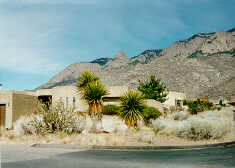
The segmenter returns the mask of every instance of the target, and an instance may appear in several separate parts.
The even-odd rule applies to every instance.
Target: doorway
[[[6,105],[4,104],[0,104],[0,128],[3,128],[1,127],[5,128],[5,124],[6,120],[5,122],[6,118]]]

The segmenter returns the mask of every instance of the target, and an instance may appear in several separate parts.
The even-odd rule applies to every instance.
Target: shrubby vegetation
[[[154,120],[161,116],[161,112],[156,108],[152,107],[145,107],[143,110],[142,114],[145,124],[148,125],[150,124],[151,120]]]
[[[76,86],[81,95],[83,100],[84,100],[88,103],[89,107],[89,115],[95,117],[95,116],[97,117],[98,115],[98,119],[101,119],[102,110],[103,106],[102,101],[103,96],[107,95],[108,93],[108,92],[104,85],[99,81],[99,77],[98,77],[93,73],[88,71],[84,71],[81,76],[77,79]]]
[[[154,130],[155,133],[169,135],[174,135],[182,138],[194,140],[213,139],[217,139],[222,137],[227,134],[230,130],[230,128],[229,121],[225,118],[219,115],[212,111],[212,112],[204,114],[201,116],[193,116],[185,120],[181,121],[177,121],[167,118],[169,119],[160,119],[152,121],[152,126]]]
[[[185,99],[184,104],[185,105],[187,105],[191,114],[199,114],[197,113],[202,112],[208,110],[212,110],[213,108],[213,103],[209,102],[200,101],[200,99],[195,100],[197,101],[186,101]]]
[[[103,108],[103,112],[101,112],[105,115],[119,115],[121,110],[121,107],[116,105],[105,105]]]
[[[52,105],[44,104],[40,104],[37,108],[33,115],[21,119],[17,121],[15,128],[18,131],[22,131],[26,134],[40,134],[55,133],[60,132],[69,133],[80,132],[80,126],[75,111],[71,108],[66,108],[62,102],[58,102],[56,105],[52,106]]]
[[[169,115],[169,119],[170,118],[174,120],[182,121],[187,119],[187,117],[188,119],[190,114],[188,112],[184,111],[179,111],[177,112],[173,112],[173,113]]]
[[[166,90],[166,86],[160,79],[156,79],[155,76],[152,75],[149,81],[143,82],[139,81],[139,84],[138,89],[144,96],[144,98],[149,99],[153,99],[160,102],[165,102],[166,100],[167,93]]]
[[[125,122],[129,127],[137,127],[138,123],[138,119],[139,121],[142,117],[143,119],[143,111],[145,107],[146,106],[144,102],[144,98],[139,92],[135,91],[130,91],[128,92],[127,92],[120,98],[121,102],[121,107],[120,116]]]

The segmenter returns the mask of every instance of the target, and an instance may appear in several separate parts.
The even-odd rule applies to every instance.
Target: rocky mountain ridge
[[[190,97],[201,96],[212,96],[213,98],[234,96],[235,90],[235,86],[229,84],[229,82],[233,82],[235,78],[235,28],[225,31],[221,31],[210,33],[199,33],[185,40],[178,41],[172,44],[169,48],[159,49],[150,49],[145,51],[139,55],[131,58],[128,58],[125,53],[121,51],[114,58],[102,58],[86,63],[76,63],[67,67],[61,72],[55,76],[47,83],[38,88],[49,88],[62,85],[70,85],[74,83],[80,73],[84,70],[88,70],[96,72],[100,77],[103,83],[107,85],[126,85],[134,89],[138,84],[138,80],[146,80],[151,75],[155,75],[163,80],[166,84],[169,90],[184,92]],[[225,92],[221,91],[216,94],[214,90],[218,87],[222,90],[228,90]],[[222,85],[225,81],[226,85]]]

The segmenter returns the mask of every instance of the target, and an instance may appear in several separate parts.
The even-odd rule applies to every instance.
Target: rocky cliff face
[[[132,88],[136,87],[139,80],[146,80],[151,75],[155,75],[166,83],[169,90],[179,91],[187,93],[190,97],[201,96],[207,96],[215,98],[232,96],[235,92],[235,87],[232,87],[235,79],[235,28],[228,31],[221,31],[214,33],[202,33],[194,35],[188,39],[176,42],[168,48],[156,50],[147,50],[135,57],[128,58],[124,52],[120,52],[113,58],[103,58],[95,60],[90,63],[78,63],[70,65],[54,77],[47,83],[38,88],[48,88],[60,85],[72,85],[78,76],[78,74],[84,70],[88,70],[96,72],[100,77],[104,84],[109,85],[127,85]]]

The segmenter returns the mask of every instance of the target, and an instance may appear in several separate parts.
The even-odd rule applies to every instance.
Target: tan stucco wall
[[[184,93],[176,92],[169,92],[168,96],[167,94],[167,99],[164,103],[163,102],[164,106],[168,107],[175,106],[175,101],[176,99],[181,100],[182,100],[186,99],[186,95]]]
[[[145,100],[147,106],[152,107],[153,107],[157,108],[160,112],[164,112],[163,105],[162,103],[157,101],[153,99],[149,99]]]
[[[53,91],[53,89],[39,89],[41,90],[37,90],[34,92],[36,96],[41,96],[52,95]]]
[[[128,91],[128,87],[126,86],[108,86],[107,89],[109,93],[106,97],[119,97],[124,94],[124,93]]]
[[[73,107],[73,98],[75,98],[75,111],[86,111],[88,109],[88,105],[82,100],[81,99],[80,95],[77,90],[75,86],[59,86],[61,87],[56,87],[52,89],[52,104],[56,104],[55,103],[60,101],[64,102],[65,106],[67,104],[66,101],[67,98],[68,100],[68,107],[74,108]]]
[[[103,98],[103,104],[106,105],[120,105],[120,97],[107,97]]]
[[[59,86],[51,89],[45,89],[37,90],[35,94],[36,96],[40,96],[51,95],[52,97],[52,104],[55,105],[56,103],[57,102],[62,101],[66,106],[67,104],[67,99],[68,101],[68,107],[72,107],[74,106],[73,102],[73,98],[75,98],[75,110],[78,111],[87,111],[88,107],[87,103],[82,100],[80,95],[75,86]],[[111,87],[107,87],[109,94],[106,96],[104,104],[119,104],[119,97],[127,91],[128,91],[128,87],[122,86],[113,86]]]
[[[16,122],[20,117],[24,115],[33,113],[33,112],[35,109],[38,101],[36,96],[27,95],[22,92],[15,92],[13,93],[12,110],[12,122],[14,126],[14,122]]]
[[[11,128],[12,126],[12,96],[13,94],[12,93],[14,92],[10,91],[6,91],[4,92],[0,92],[0,104],[5,104],[6,106],[6,115],[5,124],[5,128]]]

